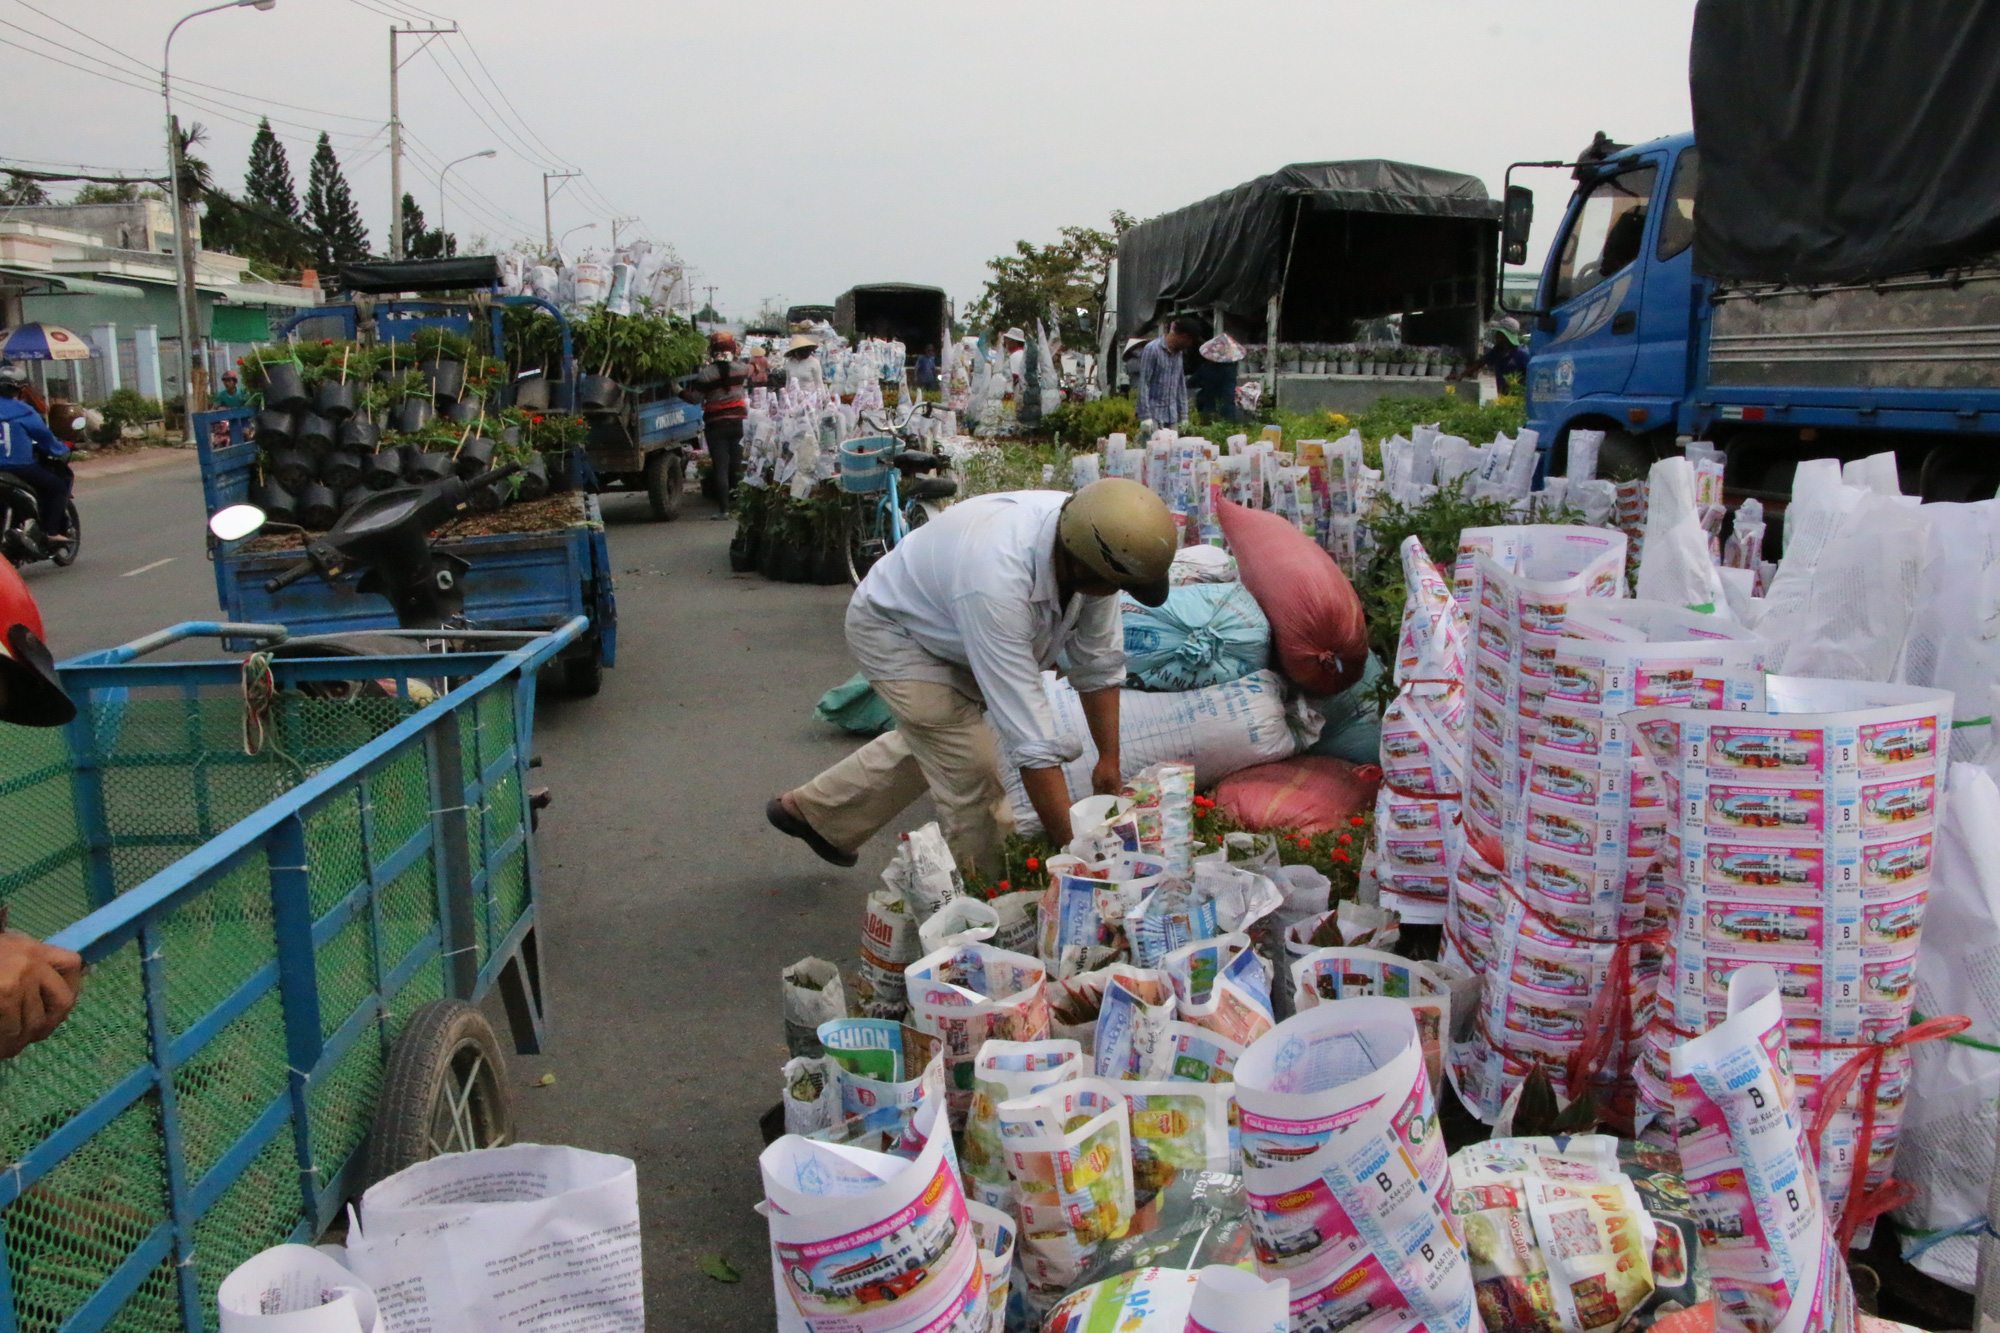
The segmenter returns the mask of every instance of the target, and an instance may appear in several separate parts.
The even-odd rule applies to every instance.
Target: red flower
[[[329,346],[333,345],[333,339],[330,338],[322,340],[322,346]]]
[[[1002,892],[1008,891],[1010,887],[1010,880],[1002,879],[998,885],[998,890]]]
[[[1351,817],[1350,822],[1352,826],[1358,828],[1363,826],[1364,822],[1364,818],[1359,815]]]
[[[544,417],[537,415],[531,418],[532,424],[542,424]]]
[[[1351,859],[1347,853],[1339,850],[1335,850],[1332,855],[1333,860],[1343,863],[1348,863]]]
[[[1350,845],[1352,841],[1352,835],[1343,833],[1338,839],[1339,845],[1344,847]]]
[[[1025,865],[1028,871],[1033,872],[1040,870],[1040,861],[1038,857],[1031,856],[1026,859]]]

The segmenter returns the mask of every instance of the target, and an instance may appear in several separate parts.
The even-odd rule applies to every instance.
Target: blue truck
[[[2000,479],[2000,143],[1988,132],[2000,115],[2000,91],[1990,74],[2000,56],[2000,26],[1967,24],[1968,10],[1852,0],[1830,12],[1805,0],[1699,0],[1687,65],[1694,131],[1627,147],[1599,136],[1574,162],[1514,165],[1565,168],[1576,182],[1523,320],[1532,326],[1526,385],[1528,424],[1538,431],[1551,471],[1564,467],[1569,431],[1583,427],[1607,432],[1601,464],[1628,473],[1696,438],[1711,442],[1726,454],[1725,488],[1780,513],[1799,461],[1894,452],[1903,493],[1952,502],[1992,497]],[[1525,264],[1534,197],[1509,173],[1502,231],[1504,262]]]
[[[1904,491],[1931,500],[1974,500],[1994,495],[2000,440],[2000,320],[2000,266],[1955,266],[1830,283],[1730,283],[1696,272],[1693,260],[1701,150],[1690,133],[1627,147],[1601,144],[1569,166],[1578,180],[1544,265],[1533,306],[1514,311],[1531,322],[1526,390],[1528,425],[1539,433],[1551,472],[1562,472],[1570,429],[1605,430],[1599,471],[1641,469],[1690,438],[1709,440],[1725,452],[1728,492],[1783,506],[1798,460],[1895,452]],[[1510,180],[1504,240],[1523,259],[1533,196]]]

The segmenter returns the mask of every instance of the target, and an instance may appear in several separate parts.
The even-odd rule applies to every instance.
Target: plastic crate
[[[0,760],[0,893],[14,926],[82,953],[92,969],[77,1008],[54,1036],[0,1067],[0,1331],[213,1330],[216,1288],[226,1274],[261,1248],[323,1231],[352,1192],[388,1049],[414,1008],[441,997],[475,1000],[499,981],[520,1050],[539,1050],[542,1008],[534,945],[536,871],[526,787],[536,670],[588,626],[580,617],[514,651],[273,661],[277,690],[245,742],[246,699],[239,662],[136,662],[139,652],[181,636],[243,632],[245,626],[189,625],[60,667],[80,715],[65,729],[7,728]],[[310,698],[295,687],[309,681],[348,683],[353,698]]]

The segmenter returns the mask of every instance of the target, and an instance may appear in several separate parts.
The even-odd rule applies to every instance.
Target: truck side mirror
[[[1528,261],[1528,244],[1534,213],[1533,191],[1528,187],[1510,184],[1506,187],[1503,217],[1503,260],[1505,264],[1522,265]]]

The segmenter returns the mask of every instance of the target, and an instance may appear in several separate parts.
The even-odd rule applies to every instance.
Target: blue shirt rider
[[[43,417],[21,397],[26,376],[17,366],[0,366],[0,468],[25,482],[38,497],[39,533],[30,534],[43,549],[69,545],[72,539],[69,531],[68,512],[72,483],[66,461],[71,449],[52,432]]]

